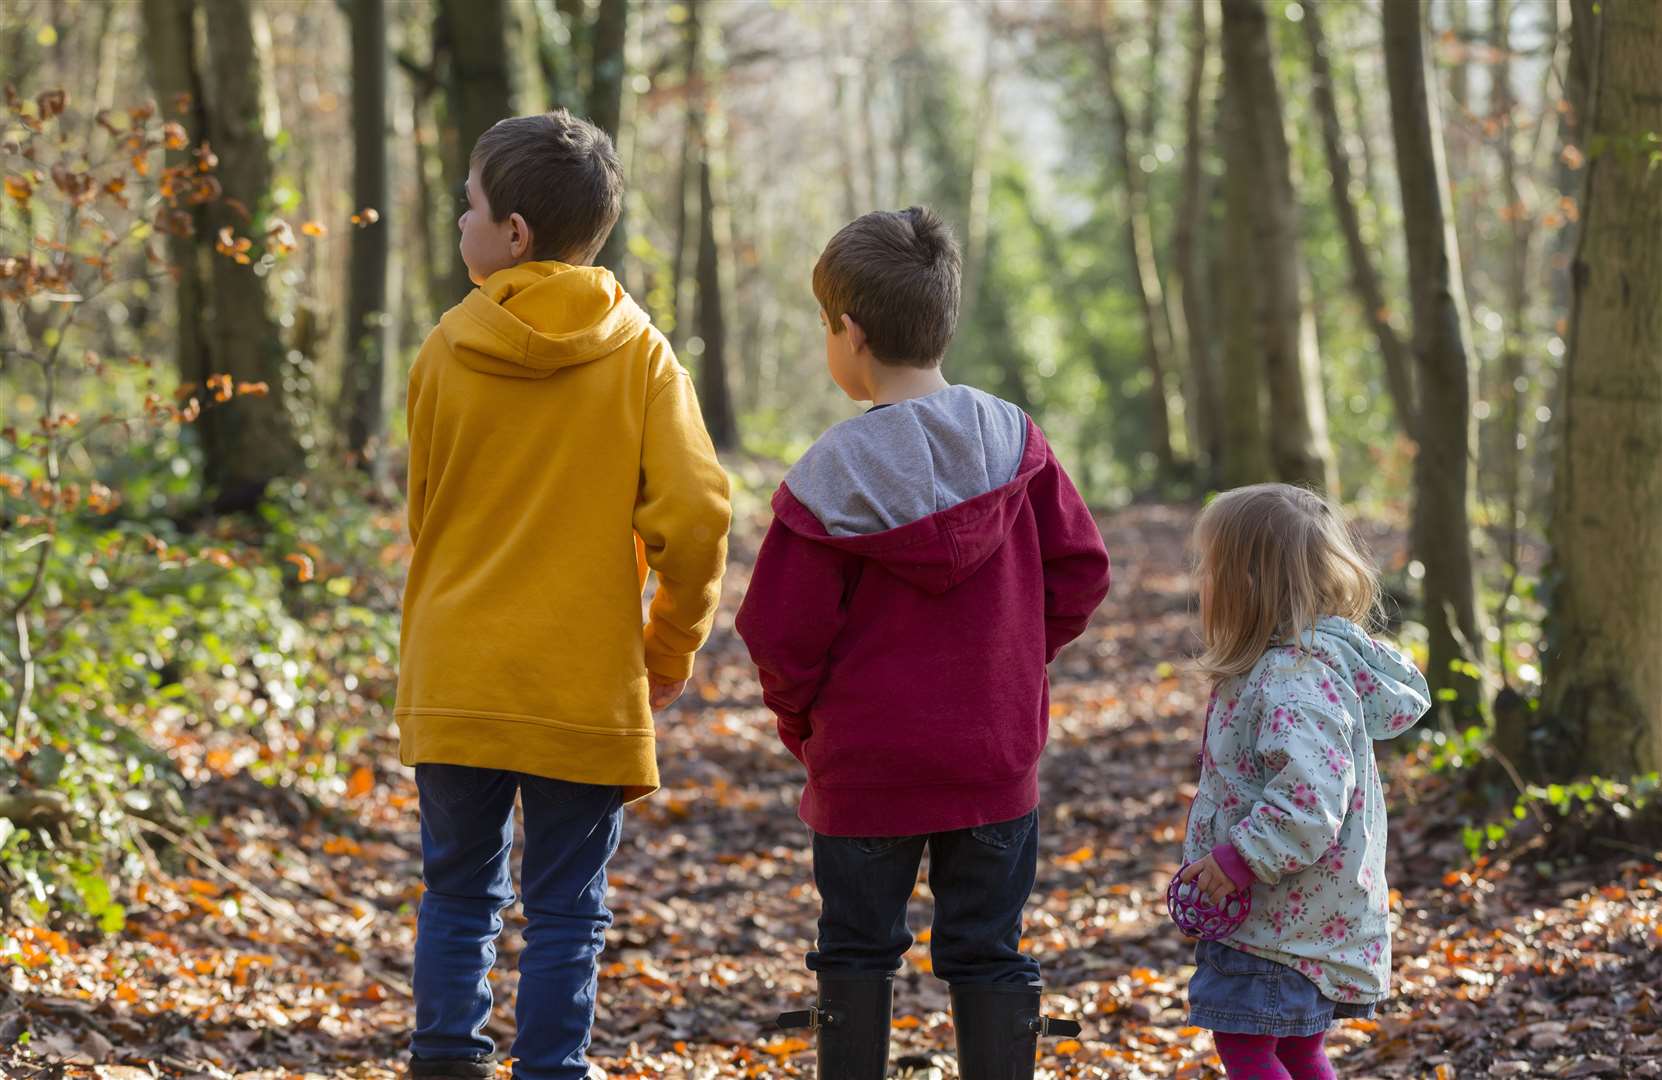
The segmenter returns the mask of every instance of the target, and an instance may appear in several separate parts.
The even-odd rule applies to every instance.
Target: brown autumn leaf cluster
[[[275,787],[251,779],[250,763],[333,753],[279,728],[277,745],[179,709],[154,716],[148,738],[171,753],[193,784],[191,810],[216,822],[194,837],[156,837],[156,867],[127,898],[128,928],[109,939],[69,928],[7,928],[0,940],[0,1075],[20,1077],[386,1077],[398,1074],[409,1017],[408,971],[420,885],[414,790],[387,731],[375,732],[337,775],[306,770]],[[1163,888],[1176,863],[1206,687],[1180,663],[1190,648],[1192,598],[1180,556],[1190,510],[1146,506],[1103,520],[1116,568],[1115,591],[1085,639],[1058,659],[1044,794],[1040,879],[1028,913],[1028,943],[1043,963],[1054,1011],[1083,1021],[1084,1035],[1044,1046],[1043,1077],[1221,1077],[1207,1033],[1186,1025],[1183,997],[1192,951],[1163,915]],[[665,790],[632,812],[611,875],[616,923],[607,936],[594,1055],[612,1078],[811,1076],[811,1044],[768,1026],[773,1013],[806,1000],[810,984],[800,958],[812,935],[815,903],[803,827],[793,817],[799,767],[778,744],[731,623],[762,523],[749,514],[737,532],[725,606],[691,694],[659,724]],[[1374,1021],[1346,1023],[1329,1040],[1344,1077],[1662,1076],[1662,875],[1656,852],[1599,851],[1538,866],[1521,857],[1469,865],[1460,839],[1460,796],[1410,754],[1387,759],[1393,801],[1397,995]],[[895,1058],[918,1075],[955,1076],[946,991],[928,972],[928,887],[920,882],[912,925],[920,937],[896,985]],[[510,1033],[521,920],[510,911],[489,1032],[505,1045]]]

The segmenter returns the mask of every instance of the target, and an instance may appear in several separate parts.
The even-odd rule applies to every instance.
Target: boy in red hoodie
[[[880,1080],[886,1069],[893,975],[912,943],[905,914],[925,848],[930,850],[933,971],[950,984],[961,1076],[968,1080],[1031,1078],[1037,1035],[1065,1026],[1041,1017],[1039,965],[1020,951],[1022,911],[1036,879],[1038,764],[1048,727],[1047,663],[1083,629],[1109,589],[1109,562],[1098,527],[1036,425],[1018,407],[970,387],[949,385],[939,371],[959,310],[960,259],[949,229],[931,210],[867,213],[836,233],[813,271],[832,379],[851,399],[874,403],[867,413],[831,428],[796,464],[772,499],[775,519],[764,542],[736,625],[756,664],[782,740],[808,770],[799,813],[813,831],[814,874],[822,901],[817,947],[806,957],[820,984],[816,1007],[780,1020],[816,1028],[821,1080]]]

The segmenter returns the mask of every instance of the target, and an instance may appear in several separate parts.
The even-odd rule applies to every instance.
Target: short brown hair
[[[864,331],[870,350],[879,361],[928,368],[936,365],[945,353],[955,331],[960,305],[960,255],[949,226],[927,207],[913,206],[906,210],[871,212],[842,227],[825,247],[813,271],[812,288],[834,333],[843,332],[842,317],[846,312]]]
[[[1248,673],[1269,648],[1278,643],[1297,644],[1321,616],[1336,615],[1367,626],[1376,619],[1379,591],[1377,571],[1331,501],[1309,490],[1279,482],[1240,487],[1217,495],[1202,512],[1195,527],[1196,577],[1208,585],[1209,602],[1202,606],[1202,637],[1205,650],[1197,665],[1215,679]]]
[[[478,168],[481,186],[494,220],[500,222],[516,211],[526,220],[533,237],[532,258],[580,263],[592,262],[621,215],[623,188],[621,163],[609,135],[593,124],[559,109],[544,114],[503,119],[478,137],[469,164]]]

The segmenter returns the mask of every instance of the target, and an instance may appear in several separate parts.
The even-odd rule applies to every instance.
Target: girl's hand
[[[686,680],[669,681],[648,673],[649,689],[649,702],[652,712],[659,712],[666,708],[680,697],[686,686]]]
[[[1197,881],[1198,887],[1211,903],[1218,906],[1228,897],[1238,891],[1235,883],[1219,864],[1215,856],[1208,854],[1205,858],[1192,864],[1183,870],[1179,877],[1181,882]]]

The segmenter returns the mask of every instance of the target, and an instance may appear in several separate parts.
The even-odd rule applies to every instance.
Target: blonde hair
[[[1378,573],[1332,503],[1310,490],[1278,482],[1236,488],[1216,496],[1199,516],[1194,535],[1197,579],[1207,588],[1201,614],[1204,653],[1197,660],[1200,669],[1216,679],[1245,674],[1276,643],[1298,643],[1321,616],[1336,615],[1366,625],[1374,620],[1379,596]]]

